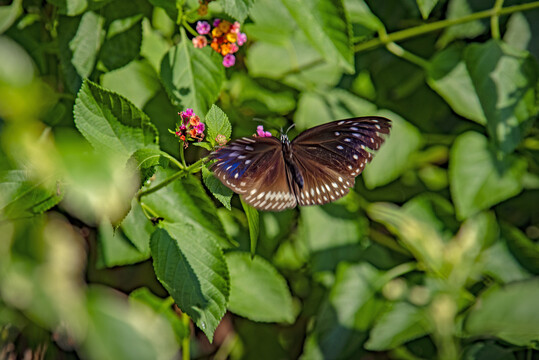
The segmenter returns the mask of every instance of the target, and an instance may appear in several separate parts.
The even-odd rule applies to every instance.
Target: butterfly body
[[[238,139],[212,153],[209,158],[217,160],[212,166],[215,175],[221,180],[223,184],[242,196],[246,202],[257,209],[271,211],[280,211],[297,206],[324,204],[345,196],[354,185],[355,179],[362,171],[365,165],[372,160],[372,151],[377,150],[384,141],[383,134],[389,134],[391,124],[388,119],[372,116],[335,121],[306,130],[291,141],[283,134],[280,139],[273,137],[246,137]]]

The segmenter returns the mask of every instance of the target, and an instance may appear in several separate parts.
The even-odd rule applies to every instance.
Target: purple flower
[[[183,124],[178,128],[183,131],[184,130],[186,130],[186,128],[185,124]]]
[[[226,54],[228,55],[224,56],[222,64],[224,65],[222,66],[228,67],[226,68],[233,66],[235,63],[235,56],[231,54]]]
[[[205,128],[205,124],[201,122],[196,126],[196,127],[198,134],[200,134],[204,132]]]
[[[238,45],[241,46],[247,41],[247,37],[245,33],[238,33],[237,40]]]
[[[259,125],[257,128],[257,133],[259,137],[270,137],[272,136],[270,132],[264,130],[262,125]]]
[[[196,30],[199,34],[204,35],[209,33],[210,31],[210,25],[208,22],[204,21],[198,21],[196,26]]]
[[[221,19],[217,18],[216,18],[213,23],[213,27],[217,27],[221,21]]]

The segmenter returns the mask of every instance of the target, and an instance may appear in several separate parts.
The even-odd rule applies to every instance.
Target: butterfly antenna
[[[252,118],[252,121],[260,122],[264,123],[268,125],[271,125],[270,122],[264,119],[255,117],[256,118]]]
[[[295,127],[295,123],[291,123],[293,124],[289,126],[285,134],[289,134],[288,133],[291,129]]]

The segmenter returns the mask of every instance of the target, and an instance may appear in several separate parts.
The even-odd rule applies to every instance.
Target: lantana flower
[[[178,113],[181,119],[181,123],[176,126],[175,135],[184,143],[184,147],[187,148],[188,146],[188,140],[192,140],[200,142],[204,139],[205,124],[200,121],[200,117],[196,115],[192,109],[186,109],[185,111]]]
[[[215,139],[218,145],[223,146],[227,143],[226,135],[218,134]]]
[[[234,65],[236,60],[234,55],[239,49],[239,47],[246,43],[247,39],[246,34],[240,32],[241,23],[237,22],[232,23],[226,20],[219,19],[215,19],[212,24],[213,28],[211,30],[209,23],[205,21],[201,21],[197,22],[196,29],[199,35],[193,39],[193,43],[196,48],[205,47],[208,42],[205,43],[201,38],[207,35],[211,36],[211,40],[210,45],[213,50],[223,56],[223,66],[230,67]]]
[[[262,125],[258,125],[260,126],[257,126],[257,135],[260,137],[270,137],[273,135],[268,131],[264,131],[264,129]]]
[[[201,36],[201,35],[193,38],[192,41],[195,48],[202,48],[206,46],[207,46],[207,40],[205,36]]]

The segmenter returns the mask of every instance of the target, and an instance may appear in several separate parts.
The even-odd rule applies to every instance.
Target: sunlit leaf
[[[5,5],[0,8],[0,35],[11,26],[15,21],[22,11],[22,0],[15,0],[9,5]]]
[[[247,17],[249,12],[249,8],[251,7],[255,0],[222,0],[224,10],[227,14],[236,19],[240,22],[243,22]]]
[[[213,104],[205,117],[205,120],[207,128],[208,140],[212,145],[216,146],[216,137],[219,135],[224,135],[228,141],[230,138],[232,128],[227,116],[220,108]]]
[[[427,19],[434,8],[438,2],[438,0],[416,0],[418,6],[421,13],[423,19]]]
[[[256,248],[259,236],[260,225],[259,220],[259,214],[257,210],[248,204],[244,202],[244,201],[240,196],[241,203],[245,212],[246,217],[248,221],[250,242],[250,247],[251,255],[254,256],[256,252]]]
[[[203,180],[205,185],[212,194],[217,199],[229,210],[231,210],[230,202],[233,195],[233,191],[224,185],[222,183],[218,178],[216,178],[209,169],[203,166],[202,171]]]

